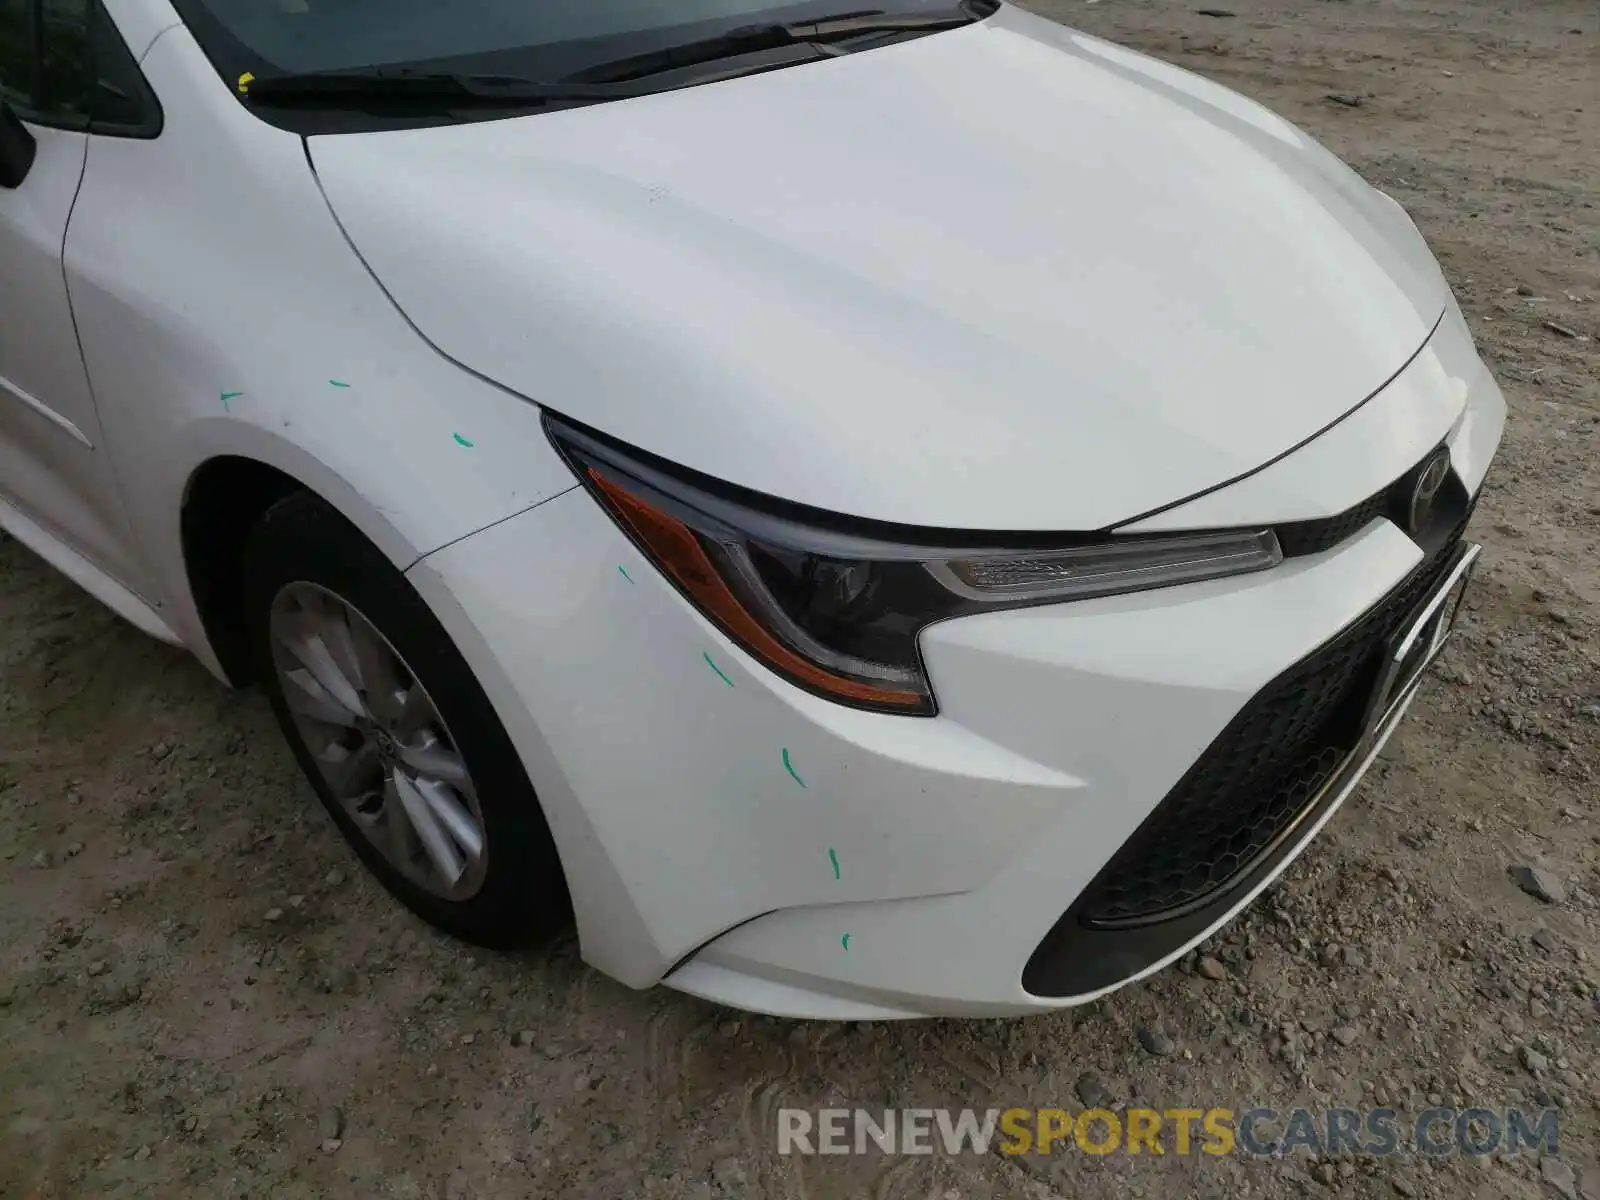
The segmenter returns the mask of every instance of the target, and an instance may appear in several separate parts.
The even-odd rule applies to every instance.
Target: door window
[[[0,0],[0,96],[31,123],[114,136],[155,137],[161,129],[161,110],[133,58],[99,0]]]
[[[39,9],[42,57],[36,113],[54,123],[76,127],[86,126],[91,115],[95,87],[91,27],[94,0],[41,0]]]
[[[0,0],[0,99],[20,108],[30,108],[35,85],[32,22],[33,0]]]

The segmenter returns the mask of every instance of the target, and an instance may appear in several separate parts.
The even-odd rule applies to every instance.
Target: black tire
[[[571,921],[570,901],[558,857],[544,815],[520,760],[493,707],[449,636],[408,580],[355,527],[324,501],[309,492],[297,492],[276,503],[254,527],[245,551],[243,599],[246,628],[258,671],[276,716],[304,774],[359,857],[388,890],[416,914],[443,931],[476,944],[505,949],[542,940],[565,928]],[[480,889],[467,900],[451,901],[416,886],[382,856],[328,787],[287,707],[271,651],[269,620],[274,599],[285,585],[301,581],[314,584],[346,600],[386,637],[425,688],[451,732],[475,784],[484,823],[487,869]]]

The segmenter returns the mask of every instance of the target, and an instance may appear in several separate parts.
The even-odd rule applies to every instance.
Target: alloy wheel
[[[268,618],[271,650],[285,704],[327,788],[376,851],[411,882],[444,900],[465,901],[481,888],[488,864],[485,825],[473,780],[435,704],[402,656],[356,608],[329,590],[305,581],[285,585],[275,596]]]

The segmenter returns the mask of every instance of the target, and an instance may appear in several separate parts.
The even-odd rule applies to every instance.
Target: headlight
[[[751,654],[794,683],[829,699],[871,710],[930,716],[936,709],[918,649],[918,635],[928,624],[959,615],[1123,593],[1267,569],[1283,559],[1276,535],[1269,529],[1236,530],[1177,536],[950,534],[914,530],[831,514],[762,496],[676,468],[547,414],[546,429],[579,478],[629,537],[696,607]]]

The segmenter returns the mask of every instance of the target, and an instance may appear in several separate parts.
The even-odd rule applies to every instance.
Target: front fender
[[[129,584],[153,602],[170,628],[216,671],[190,589],[181,531],[183,501],[196,470],[219,455],[253,459],[283,472],[332,503],[403,570],[428,552],[535,505],[575,483],[543,433],[538,407],[482,380],[435,351],[399,314],[347,241],[327,205],[298,138],[259,121],[230,95],[186,30],[176,27],[158,38],[142,64],[169,117],[162,137],[153,140],[95,139],[68,234],[65,266],[82,345],[111,454],[145,571]]]

